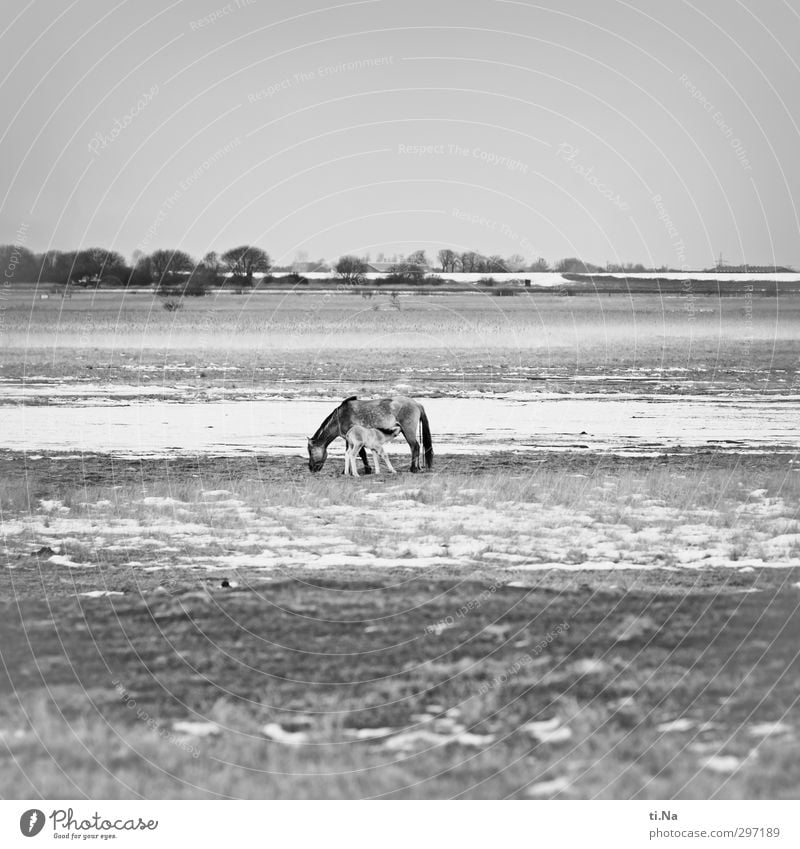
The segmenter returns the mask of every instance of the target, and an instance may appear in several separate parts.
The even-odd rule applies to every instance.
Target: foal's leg
[[[349,460],[350,473],[354,476],[358,477],[359,475],[357,468],[357,463],[356,459],[359,448],[358,443],[354,443],[351,448],[349,448],[347,453]]]
[[[379,451],[371,448],[375,463],[375,474],[380,474]]]
[[[381,448],[381,455],[386,464],[388,469],[390,473],[395,474],[396,470],[393,467],[385,450],[385,448]]]

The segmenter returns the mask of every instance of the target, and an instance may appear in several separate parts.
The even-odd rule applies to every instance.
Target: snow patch
[[[683,732],[691,730],[695,726],[695,722],[693,720],[686,718],[680,718],[662,723],[657,726],[657,731],[661,733],[678,732]]]
[[[40,499],[39,503],[42,510],[49,513],[55,512],[62,513],[69,513],[69,508],[65,507],[62,501],[57,499]]]
[[[125,594],[119,591],[101,590],[95,590],[79,593],[79,595],[91,598],[96,598],[112,596],[121,596]]]
[[[261,730],[266,737],[274,742],[280,743],[285,745],[294,746],[303,745],[309,741],[309,736],[306,732],[302,731],[293,732],[287,731],[278,723],[268,723],[263,726]]]
[[[72,568],[93,568],[96,564],[86,563],[80,563],[72,561],[68,556],[62,555],[54,555],[48,558],[48,562],[58,565],[65,566]]]
[[[140,500],[140,503],[149,507],[173,507],[177,506],[186,507],[188,503],[171,497],[149,496]]]
[[[221,729],[216,723],[199,721],[190,721],[178,721],[174,723],[172,727],[175,732],[195,737],[206,737],[221,734]]]
[[[570,787],[570,781],[565,775],[557,778],[545,781],[537,782],[530,785],[524,791],[526,796],[531,797],[550,797],[564,791]]]

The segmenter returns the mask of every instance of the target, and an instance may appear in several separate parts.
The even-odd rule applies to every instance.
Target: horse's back
[[[405,430],[415,430],[422,411],[421,405],[414,400],[405,396],[396,396],[386,398],[367,400],[347,400],[342,403],[338,417],[340,432],[344,436],[353,426],[363,426],[372,428],[389,429],[398,424]]]

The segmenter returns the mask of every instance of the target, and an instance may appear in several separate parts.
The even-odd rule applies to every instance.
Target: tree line
[[[561,273],[577,273],[588,274],[602,272],[623,272],[632,273],[648,271],[643,265],[630,263],[601,267],[574,257],[563,258],[551,265],[542,256],[530,263],[523,255],[515,254],[505,258],[499,255],[487,256],[476,251],[457,252],[451,249],[442,249],[437,252],[436,261],[429,261],[424,250],[419,250],[388,265],[386,271],[390,277],[396,277],[400,281],[420,280],[427,274],[478,273],[488,275],[495,273],[534,273],[554,271]],[[368,257],[347,255],[340,258],[334,268],[339,276],[350,282],[357,282],[374,268]]]
[[[153,288],[157,291],[196,295],[203,294],[207,288],[227,284],[237,288],[253,287],[256,277],[274,272],[296,271],[298,264],[273,268],[269,253],[254,245],[240,245],[220,253],[207,252],[200,261],[180,249],[159,249],[147,254],[136,250],[130,263],[118,252],[101,248],[35,253],[20,245],[0,245],[0,263],[5,270],[3,283],[36,282],[83,286]],[[457,252],[447,247],[437,251],[435,260],[429,260],[424,250],[418,250],[406,256],[395,256],[391,262],[386,262],[382,253],[373,264],[369,256],[343,255],[331,266],[321,259],[318,264],[302,263],[304,271],[327,270],[342,282],[355,285],[363,282],[369,272],[382,271],[386,283],[407,284],[419,283],[429,274],[477,273],[489,276],[497,273],[556,272],[577,274],[663,272],[678,270],[665,267],[649,268],[639,263],[608,264],[601,266],[573,257],[564,258],[551,265],[542,257],[531,263],[518,253],[505,258],[473,251]],[[748,270],[792,270],[788,268],[750,266]],[[295,273],[294,279],[300,283],[304,279]],[[713,270],[741,270],[727,267]]]
[[[100,248],[92,248],[76,251],[49,251],[37,254],[20,245],[1,245],[0,250],[0,263],[5,270],[5,282],[43,282],[65,285],[123,287],[152,287],[166,291],[177,290],[184,294],[202,294],[208,286],[220,285],[227,280],[237,287],[253,286],[255,275],[269,273],[271,266],[270,256],[263,249],[250,245],[237,246],[219,254],[210,251],[199,262],[185,251],[160,249],[147,254],[137,251],[129,264],[119,252]]]

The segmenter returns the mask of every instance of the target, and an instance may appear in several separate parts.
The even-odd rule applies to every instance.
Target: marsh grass
[[[355,480],[336,474],[291,476],[286,482],[274,477],[212,474],[194,477],[179,474],[167,464],[138,481],[118,477],[121,483],[74,486],[75,477],[43,478],[32,473],[0,481],[0,506],[3,522],[28,522],[32,528],[20,538],[34,544],[39,526],[72,538],[76,563],[94,559],[113,564],[119,556],[95,541],[111,523],[121,545],[128,536],[145,533],[168,544],[180,535],[180,548],[188,556],[195,548],[182,528],[202,527],[218,537],[218,545],[203,543],[208,553],[219,554],[240,534],[262,526],[269,532],[307,538],[321,532],[345,535],[360,552],[398,549],[421,540],[446,546],[454,539],[478,538],[486,551],[513,551],[515,537],[524,538],[537,528],[558,539],[566,563],[578,564],[592,559],[587,551],[601,539],[644,552],[659,539],[680,547],[682,527],[708,528],[726,548],[733,562],[746,557],[764,557],[769,527],[777,534],[796,534],[800,526],[795,508],[800,496],[800,475],[777,461],[754,471],[753,464],[682,465],[680,471],[639,461],[606,469],[601,461],[577,474],[565,466],[534,462],[525,474],[454,469],[415,476],[368,476]],[[419,506],[405,522],[395,508],[399,503]],[[583,528],[595,536],[569,539],[568,527]],[[790,555],[800,547],[788,540],[785,544]],[[258,544],[257,530],[248,550]]]

